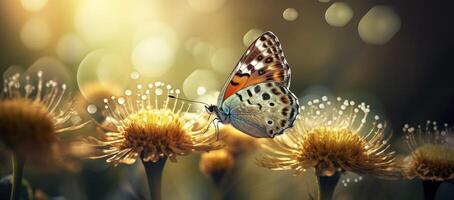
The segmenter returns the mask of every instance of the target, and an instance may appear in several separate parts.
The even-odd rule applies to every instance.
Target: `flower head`
[[[73,121],[78,120],[77,114],[72,108],[70,103],[63,103],[67,88],[65,84],[60,85],[58,82],[52,80],[47,82],[42,81],[42,72],[38,72],[37,77],[38,79],[36,84],[31,83],[30,76],[25,77],[25,84],[22,83],[20,74],[16,74],[4,80],[4,84],[2,96],[0,103],[0,140],[7,147],[15,153],[37,161],[43,161],[43,158],[54,153],[59,153],[58,147],[59,139],[56,133],[77,129],[84,125]]]
[[[121,90],[114,86],[116,85],[111,85],[108,87],[101,84],[93,82],[94,83],[89,83],[80,88],[80,93],[77,94],[75,98],[75,106],[80,113],[87,113],[91,115],[91,117],[99,122],[105,121],[104,117],[100,111],[104,106],[104,99],[109,98],[116,95],[121,94]]]
[[[405,177],[410,179],[417,177],[423,180],[442,181],[447,181],[451,182],[454,181],[454,146],[447,141],[453,134],[452,128],[449,128],[447,124],[440,130],[437,125],[437,123],[428,121],[424,129],[420,125],[416,128],[405,125],[403,129],[405,136],[405,140],[411,153],[403,160],[403,169],[402,171]]]
[[[357,105],[354,101],[343,100],[339,97],[336,102],[332,102],[326,97],[322,97],[322,100],[316,99],[308,102],[306,106],[301,107],[302,112],[297,121],[294,128],[281,136],[263,145],[267,154],[260,161],[261,165],[268,168],[276,170],[295,170],[298,175],[310,168],[315,168],[317,174],[321,176],[331,176],[338,172],[342,172],[349,171],[364,175],[368,174],[383,177],[387,177],[392,176],[395,172],[394,152],[386,151],[389,148],[388,139],[384,138],[384,125],[380,123],[377,115],[371,123],[369,120],[370,107],[364,103]]]
[[[205,134],[204,129],[198,130],[193,129],[196,120],[188,118],[187,115],[190,105],[185,105],[185,102],[180,103],[177,99],[170,99],[167,95],[173,95],[178,96],[180,92],[178,89],[173,90],[171,85],[166,85],[160,82],[155,82],[157,83],[144,85],[138,84],[134,91],[129,89],[125,91],[124,96],[105,99],[106,107],[109,114],[106,120],[111,126],[104,127],[107,131],[104,138],[99,139],[89,138],[89,142],[98,147],[101,155],[92,158],[109,157],[106,162],[132,164],[139,157],[144,161],[150,161],[155,162],[164,157],[176,161],[176,155],[187,155],[194,151],[207,151],[220,148],[212,131]]]
[[[218,150],[207,152],[202,154],[201,157],[199,164],[200,171],[206,176],[213,178],[213,179],[216,183],[220,183],[225,175],[234,167],[235,161],[234,157],[232,156],[230,152],[224,149],[220,149]]]
[[[222,135],[222,140],[226,145],[227,150],[233,155],[236,157],[237,156],[243,153],[251,152],[252,151],[256,149],[258,145],[257,143],[257,139],[250,136],[244,133],[229,125],[224,125],[220,130],[220,135]]]

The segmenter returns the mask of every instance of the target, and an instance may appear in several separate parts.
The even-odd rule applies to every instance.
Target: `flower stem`
[[[13,175],[13,179],[10,197],[10,200],[18,200],[20,195],[20,190],[22,186],[23,168],[24,170],[25,159],[21,156],[15,153],[13,153],[12,158]]]
[[[161,181],[163,169],[165,165],[166,159],[167,158],[161,158],[156,162],[149,162],[141,160],[145,169],[148,181],[149,190],[150,194],[152,200],[161,200]]]
[[[434,200],[438,189],[441,183],[441,181],[434,181],[426,180],[421,182],[423,182],[423,184],[424,196],[425,200]]]
[[[317,175],[318,191],[318,199],[321,200],[331,200],[333,196],[334,191],[338,182],[340,178],[340,173],[335,173],[334,175],[330,176],[323,176]]]

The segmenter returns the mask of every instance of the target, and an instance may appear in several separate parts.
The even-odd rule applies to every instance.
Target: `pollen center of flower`
[[[156,156],[168,156],[178,152],[173,151],[192,145],[191,138],[187,133],[180,119],[179,115],[167,110],[143,110],[129,116],[124,121],[124,125],[123,129],[124,135],[124,140],[121,149],[132,149],[143,157],[146,158],[150,156],[152,160],[156,159]]]
[[[427,179],[446,180],[454,178],[454,171],[451,170],[454,169],[454,150],[446,145],[426,144],[414,150],[412,154],[412,161],[413,159],[412,167],[415,172],[423,179]]]
[[[301,153],[298,157],[299,161],[308,164],[311,163],[323,175],[330,176],[339,170],[343,171],[350,170],[348,166],[357,164],[359,162],[366,156],[366,152],[365,143],[361,137],[350,129],[340,129],[325,127],[318,127],[313,129],[304,135],[303,142],[301,146]]]

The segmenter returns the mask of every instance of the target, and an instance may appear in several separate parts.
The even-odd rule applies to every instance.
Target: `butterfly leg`
[[[216,118],[214,119],[208,123],[207,127],[203,133],[203,134],[207,132],[209,129],[212,123],[214,126],[214,121],[218,119]]]
[[[214,123],[214,127],[216,131],[216,140],[220,140],[221,139],[220,135],[221,137],[221,132],[219,130],[219,123],[220,123],[222,122],[218,119],[217,118],[215,122],[212,123]]]

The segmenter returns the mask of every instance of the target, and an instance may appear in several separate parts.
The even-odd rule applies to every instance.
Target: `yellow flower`
[[[89,142],[97,147],[100,151],[100,155],[91,157],[96,158],[108,157],[107,162],[117,164],[121,163],[130,164],[134,163],[139,157],[145,162],[149,161],[156,162],[161,158],[168,158],[173,161],[176,161],[176,155],[187,155],[194,151],[209,151],[221,147],[216,140],[213,131],[205,133],[205,129],[195,130],[193,128],[197,118],[187,118],[190,105],[185,105],[185,102],[180,103],[175,99],[170,99],[168,95],[179,95],[180,91],[160,82],[155,82],[157,83],[144,85],[138,84],[134,91],[129,89],[125,91],[124,96],[105,99],[106,107],[108,114],[106,121],[111,124],[110,129],[108,125],[103,128],[108,129],[103,138],[97,139],[90,137]]]
[[[257,143],[257,139],[250,136],[238,130],[230,125],[225,125],[220,129],[220,133],[222,140],[226,145],[227,150],[235,157],[240,155],[241,154],[253,151],[257,148],[258,144]]]
[[[293,170],[298,174],[314,167],[318,176],[331,176],[339,172],[349,171],[364,175],[373,175],[381,177],[394,177],[396,170],[394,152],[388,151],[389,146],[388,142],[389,138],[384,138],[384,133],[385,129],[383,124],[379,122],[378,116],[371,122],[369,118],[370,108],[364,103],[357,105],[354,101],[343,100],[339,97],[336,102],[331,102],[326,96],[321,99],[316,99],[308,102],[306,106],[301,107],[302,112],[297,120],[295,127],[281,136],[263,144],[267,154],[259,160],[261,165],[268,168],[276,170]]]
[[[437,125],[437,123],[428,121],[425,128],[417,127],[419,128],[410,127],[409,125],[405,125],[403,129],[405,136],[405,140],[411,153],[403,160],[403,169],[402,171],[405,177],[411,179],[417,177],[422,180],[439,181],[447,181],[451,182],[454,181],[454,146],[448,143],[449,137],[452,137],[453,133],[452,129],[449,128],[447,124],[440,130]]]
[[[31,83],[30,77],[25,77],[25,81],[21,81],[21,74],[16,74],[4,80],[3,96],[0,102],[0,140],[8,148],[21,157],[27,157],[27,159],[42,163],[47,162],[46,158],[49,158],[61,153],[62,147],[57,133],[78,129],[84,125],[79,123],[80,119],[72,108],[71,103],[64,103],[67,88],[65,84],[60,84],[55,81],[44,82],[42,79],[42,72],[37,72],[37,84]]]
[[[212,151],[205,153],[202,154],[201,157],[199,164],[200,171],[206,176],[213,178],[213,179],[216,183],[220,183],[225,175],[234,167],[235,162],[234,158],[229,151],[228,151],[224,149],[223,149]]]

